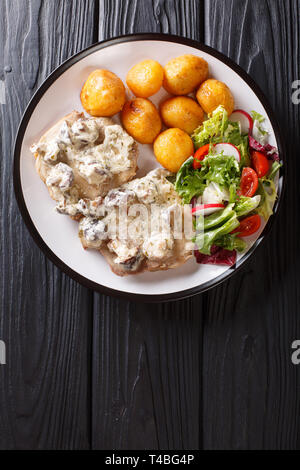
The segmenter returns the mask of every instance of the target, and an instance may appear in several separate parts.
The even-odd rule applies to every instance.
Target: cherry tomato
[[[247,197],[253,197],[258,187],[258,177],[256,173],[253,169],[249,167],[245,167],[242,172],[240,187],[240,194]]]
[[[259,229],[261,224],[261,220],[259,215],[253,215],[248,217],[247,217],[241,221],[240,225],[233,231],[230,233],[235,233],[239,234],[236,236],[240,237],[244,237],[249,236],[253,234]]]
[[[251,155],[252,163],[253,167],[257,174],[259,178],[261,178],[265,176],[268,172],[270,168],[270,163],[266,156],[262,153],[257,151],[253,151]]]
[[[195,153],[194,156],[193,167],[194,169],[198,169],[202,166],[201,165],[200,161],[203,160],[208,153],[209,151],[210,144],[206,144],[198,149]]]

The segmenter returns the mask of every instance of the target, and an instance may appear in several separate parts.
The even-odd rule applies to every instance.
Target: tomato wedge
[[[248,197],[253,197],[258,187],[258,178],[257,174],[253,169],[249,167],[245,167],[242,172],[241,181],[240,185],[241,191],[240,190],[241,195]]]
[[[262,153],[257,151],[253,151],[251,155],[252,163],[253,167],[257,174],[259,178],[261,178],[265,176],[268,172],[270,168],[270,163],[266,156]]]
[[[202,166],[201,165],[200,161],[203,160],[208,153],[209,151],[210,144],[206,144],[198,149],[195,153],[194,156],[193,167],[194,169],[198,169]]]
[[[240,237],[244,237],[249,236],[253,234],[259,229],[261,224],[261,220],[259,215],[253,215],[248,217],[247,217],[241,221],[240,225],[233,231],[230,233],[235,233],[239,234],[236,236]]]

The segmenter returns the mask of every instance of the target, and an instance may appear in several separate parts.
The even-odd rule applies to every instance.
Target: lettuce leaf
[[[204,233],[200,233],[196,235],[195,240],[199,250],[199,252],[208,255],[211,253],[211,248],[215,241],[219,239],[224,235],[229,234],[233,230],[238,227],[240,223],[237,218],[235,211],[232,216],[221,225],[208,231],[204,231]]]
[[[259,123],[263,123],[265,121],[265,117],[259,113],[255,111],[253,111],[252,110],[251,115],[253,119],[253,120],[257,120]]]
[[[179,170],[176,177],[175,185],[175,189],[182,198],[184,203],[187,204],[190,202],[193,197],[202,194],[205,188],[206,184],[204,179],[200,172],[193,169],[193,157],[189,157],[183,164]]]
[[[234,215],[234,213],[233,208],[234,204],[228,204],[225,209],[216,212],[212,214],[205,217],[203,227],[204,225],[204,230],[208,230],[222,224],[223,223],[227,220]],[[197,229],[197,225],[196,223],[196,227]]]
[[[268,130],[261,126],[261,124],[265,122],[265,117],[258,113],[259,112],[252,111],[251,113],[253,120],[253,125],[252,136],[263,145],[266,143],[267,137],[269,134]]]
[[[242,252],[246,249],[247,245],[245,241],[234,234],[228,234],[215,241],[215,245],[216,245],[230,251],[235,250],[241,252]]]
[[[270,179],[274,180],[275,177],[279,169],[281,168],[282,164],[281,164],[277,161],[275,161],[273,162],[268,175],[267,178]]]
[[[261,196],[261,201],[256,211],[260,215],[267,221],[273,213],[273,206],[275,201],[277,197],[277,191],[273,180],[264,178],[259,180],[258,194]]]
[[[248,135],[242,135],[240,138],[240,143],[235,144],[239,150],[241,154],[241,159],[240,166],[242,167],[246,166],[250,166],[251,162],[249,150],[249,140]]]
[[[193,141],[196,148],[197,149],[209,143],[219,143],[223,141],[223,137],[226,129],[228,125],[228,115],[225,109],[221,106],[220,106],[214,110],[212,114],[209,115],[209,119],[205,120],[200,127],[195,130],[192,136]]]
[[[238,164],[234,157],[223,156],[221,153],[220,155],[208,155],[202,162],[201,168],[195,171],[192,164],[193,162],[193,157],[191,157],[183,163],[177,175],[175,185],[175,189],[182,198],[185,203],[189,203],[194,196],[202,195],[205,188],[210,182],[214,182],[225,188],[230,190],[230,202],[234,202],[236,198],[236,189],[238,188],[240,181],[240,169]]]
[[[228,115],[224,107],[219,106],[209,117],[203,124],[194,131],[192,138],[196,149],[209,143],[215,144],[224,142],[233,144],[238,148],[241,154],[241,166],[248,166],[250,162],[248,144],[248,134],[241,134],[240,126],[238,122],[232,122],[228,119]]]
[[[275,176],[282,165],[278,162],[274,161],[269,172],[269,173],[266,177],[259,179],[258,193],[261,197],[261,200],[256,212],[260,215],[267,221],[273,213],[273,206],[277,198],[277,190],[274,181]]]
[[[235,205],[234,209],[236,212],[238,217],[244,216],[245,215],[251,212],[256,209],[259,205],[261,200],[261,195],[257,195],[251,198],[251,197],[240,196],[238,200]]]
[[[239,166],[237,162],[233,156],[224,156],[222,154],[218,155],[208,156],[202,161],[202,165],[200,171],[205,177],[206,180],[217,183],[221,186],[226,186],[228,189],[233,182],[239,185],[240,177],[240,170]]]
[[[230,198],[229,202],[234,202],[237,196],[236,191],[239,186],[240,182],[240,169],[238,164],[234,157],[230,157],[221,155],[215,155],[213,156],[208,156],[203,160],[202,165],[200,171],[207,183],[214,182],[218,184],[222,187],[228,189],[230,194]]]

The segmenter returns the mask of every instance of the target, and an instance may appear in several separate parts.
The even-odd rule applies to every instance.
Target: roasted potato
[[[186,54],[170,60],[164,67],[164,78],[163,85],[167,92],[176,95],[185,95],[190,93],[204,81],[208,76],[208,64],[203,58],[195,56],[196,55]]]
[[[146,98],[158,92],[162,85],[164,73],[163,68],[158,62],[150,59],[142,61],[137,64],[130,69],[127,75],[126,82],[131,91],[138,97],[142,97]]]
[[[145,144],[152,143],[160,132],[162,125],[161,119],[157,109],[150,100],[143,98],[136,98],[125,103],[121,115],[122,124],[128,133],[139,142]]]
[[[160,110],[161,116],[163,121],[167,127],[179,128],[189,134],[191,134],[196,128],[202,124],[204,118],[204,114],[202,108],[191,98],[183,96],[176,96],[178,97],[173,97],[166,100],[160,105]]]
[[[159,134],[154,143],[154,153],[158,162],[165,168],[172,172],[176,173],[180,168],[184,161],[194,153],[194,146],[190,136],[179,128],[170,128]]]
[[[113,73],[107,70],[99,69],[91,73],[84,84],[80,94],[82,105],[87,112],[93,116],[111,116],[121,111],[126,99],[125,92],[125,88],[121,80]]]
[[[213,79],[209,79],[202,83],[197,91],[196,96],[199,103],[203,110],[208,114],[212,112],[220,105],[224,106],[229,115],[233,112],[234,108],[234,99],[232,94],[230,90],[226,84],[220,81]]]

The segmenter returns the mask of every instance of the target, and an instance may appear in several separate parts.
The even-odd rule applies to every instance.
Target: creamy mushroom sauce
[[[85,118],[83,114],[73,113],[73,118],[64,120],[61,124],[59,129],[50,136],[41,139],[39,143],[32,145],[31,150],[37,158],[38,171],[48,187],[50,194],[58,203],[57,211],[72,215],[65,207],[78,202],[92,184],[98,194],[106,193],[105,188],[110,189],[109,182],[119,178],[121,183],[130,179],[134,176],[136,169],[136,163],[137,149],[136,144],[132,137],[127,134],[120,125],[114,123],[108,118]],[[122,174],[126,175],[122,181]]]
[[[172,174],[162,169],[157,169],[150,172],[143,178],[133,180],[116,189],[112,189],[102,201],[93,201],[87,204],[81,201],[68,210],[84,215],[79,224],[79,235],[85,248],[92,248],[101,250],[104,246],[112,254],[114,263],[118,264],[128,271],[136,271],[143,260],[152,260],[161,262],[175,256],[176,244],[174,237],[174,218],[171,214],[176,214],[182,222],[184,207],[173,185],[166,177]],[[127,233],[120,232],[120,224],[123,223],[122,210],[127,218]],[[192,249],[191,243],[183,237],[183,255]]]

